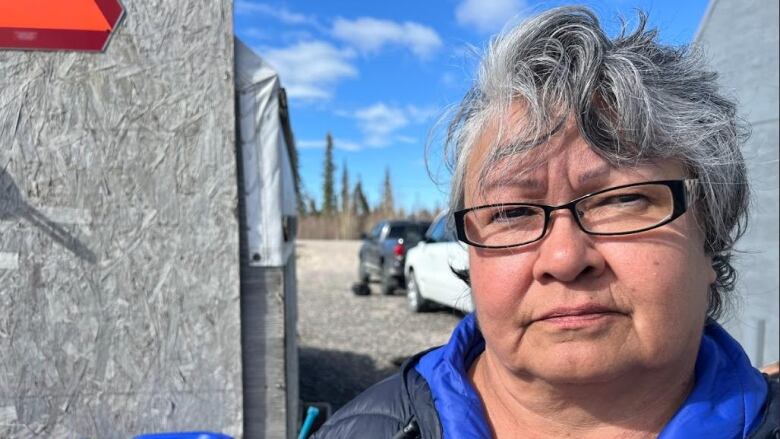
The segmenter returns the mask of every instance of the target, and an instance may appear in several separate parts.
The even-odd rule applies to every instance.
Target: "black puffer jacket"
[[[429,386],[425,380],[414,368],[417,361],[426,351],[406,360],[399,372],[372,386],[338,411],[314,434],[313,439],[369,438],[408,439],[422,438],[427,439],[442,439],[442,431]]]
[[[399,372],[371,387],[341,409],[312,437],[316,439],[335,439],[358,438],[383,439],[442,439],[442,428],[432,398],[430,389],[426,381],[414,368],[418,358],[426,353],[422,352],[406,361]],[[768,400],[764,409],[764,418],[756,430],[750,435],[749,439],[780,439],[780,381],[776,378],[768,379],[769,387]]]

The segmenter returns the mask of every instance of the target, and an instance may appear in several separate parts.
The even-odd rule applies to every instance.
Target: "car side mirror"
[[[360,234],[360,238],[361,240],[365,240],[369,237],[365,234],[367,233],[361,232]]]

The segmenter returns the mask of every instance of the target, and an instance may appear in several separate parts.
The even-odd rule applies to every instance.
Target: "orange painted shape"
[[[98,6],[95,0],[0,0],[0,28],[51,29],[61,30],[110,31],[111,27]]]

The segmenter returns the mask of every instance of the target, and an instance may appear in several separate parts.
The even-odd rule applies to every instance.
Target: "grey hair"
[[[736,274],[731,262],[734,244],[746,229],[749,195],[746,168],[740,149],[748,135],[747,125],[736,116],[736,104],[719,92],[715,73],[708,69],[700,51],[691,46],[671,47],[657,42],[657,29],[647,29],[647,16],[639,11],[637,27],[630,32],[624,22],[621,34],[612,39],[605,34],[593,12],[583,7],[564,7],[549,10],[493,38],[481,62],[475,82],[452,114],[444,139],[445,162],[452,173],[449,207],[451,212],[464,208],[464,183],[467,162],[473,146],[489,124],[497,128],[497,134],[479,173],[480,186],[489,171],[500,165],[502,159],[525,152],[542,144],[559,130],[567,118],[575,121],[580,134],[597,153],[614,166],[622,167],[663,159],[680,161],[692,178],[698,179],[694,208],[698,224],[704,232],[706,254],[711,255],[717,279],[710,289],[707,317],[717,319],[721,314],[729,294],[735,287]],[[502,122],[516,103],[522,104],[524,120],[519,128]],[[509,128],[514,139],[509,145],[498,142]]]

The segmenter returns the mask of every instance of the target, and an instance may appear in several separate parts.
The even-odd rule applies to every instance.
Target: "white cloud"
[[[351,141],[346,139],[336,138],[334,141],[334,147],[337,148],[348,151],[357,151],[363,148],[359,143]]]
[[[523,0],[463,0],[456,8],[455,12],[458,23],[464,26],[472,27],[481,32],[488,33],[500,30],[509,19],[519,14],[524,6]]]
[[[381,102],[359,110],[355,112],[354,117],[358,120],[358,124],[365,137],[365,145],[377,147],[385,146],[391,142],[394,132],[408,125],[409,122],[403,110],[399,108],[390,107]]]
[[[359,143],[350,140],[338,138],[334,138],[333,142],[334,148],[335,148],[347,151],[357,151],[363,149]],[[325,139],[308,139],[306,140],[296,140],[296,146],[300,149],[325,149]]]
[[[310,139],[306,140],[300,139],[295,141],[296,147],[300,149],[315,149],[324,148],[325,144],[325,140],[312,140]]]
[[[358,76],[358,70],[348,61],[355,56],[352,51],[339,49],[325,42],[319,41],[299,42],[291,47],[279,49],[266,49],[257,51],[279,72],[282,79],[282,83],[291,98],[310,100],[326,100],[331,97],[333,87],[340,81],[346,78],[352,78]]]
[[[433,106],[424,107],[413,105],[402,107],[388,105],[382,102],[378,102],[370,106],[358,110],[347,115],[357,120],[358,126],[364,137],[363,144],[369,147],[384,147],[394,143],[402,143],[411,144],[418,143],[418,139],[401,133],[403,129],[410,125],[422,124],[435,115],[438,110]]]
[[[412,105],[402,106],[389,105],[382,102],[378,102],[372,105],[354,111],[334,110],[332,114],[355,120],[362,135],[362,139],[357,141],[341,138],[334,138],[334,147],[340,149],[348,151],[357,151],[369,148],[381,148],[400,143],[409,144],[420,144],[420,139],[402,133],[403,129],[413,125],[419,125],[423,123],[438,111],[435,107],[429,106],[425,107]],[[321,149],[325,147],[325,138],[310,140],[297,140],[296,144],[300,149],[315,148]]]
[[[429,56],[442,46],[442,42],[437,32],[431,28],[415,22],[398,23],[393,21],[366,17],[353,20],[338,18],[334,21],[332,32],[333,36],[357,48],[363,52],[369,53],[378,52],[383,46],[394,44],[408,47],[418,57],[425,58]]]
[[[245,15],[260,14],[270,16],[286,24],[316,24],[314,19],[305,15],[293,12],[283,7],[277,7],[262,3],[258,3],[247,0],[237,0],[235,3],[235,13],[239,15]]]
[[[417,123],[421,123],[435,116],[440,110],[435,107],[431,106],[425,107],[421,107],[414,105],[407,105],[406,111],[412,121]]]
[[[297,99],[309,101],[322,101],[330,99],[333,93],[319,85],[303,83],[297,83],[294,81],[283,80],[283,85],[287,94],[287,96],[293,99]]]

